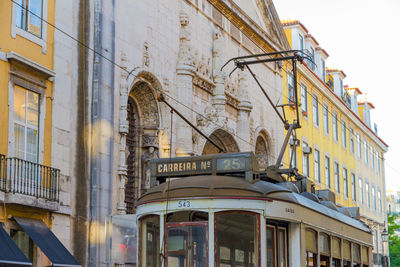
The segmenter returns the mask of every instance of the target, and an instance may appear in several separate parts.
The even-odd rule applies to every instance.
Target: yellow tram
[[[304,266],[372,266],[372,235],[369,228],[360,220],[357,208],[339,208],[329,196],[329,192],[314,192],[306,181],[278,181],[268,173],[259,173],[256,160],[252,153],[235,153],[233,154],[219,154],[195,157],[158,159],[152,161],[152,187],[140,198],[137,206],[138,230],[138,266],[145,267],[161,266],[170,267],[246,267],[265,266],[269,267]]]

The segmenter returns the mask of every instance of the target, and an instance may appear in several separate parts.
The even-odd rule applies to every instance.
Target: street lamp
[[[385,228],[381,234],[382,242],[388,242],[388,233],[386,229]]]

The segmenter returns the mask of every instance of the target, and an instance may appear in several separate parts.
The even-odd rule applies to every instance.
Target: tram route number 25
[[[217,169],[220,171],[224,171],[243,170],[245,167],[245,162],[244,158],[228,158],[224,159],[218,159],[217,164]]]
[[[188,200],[181,200],[179,201],[178,202],[178,208],[189,208],[191,206],[191,202]]]

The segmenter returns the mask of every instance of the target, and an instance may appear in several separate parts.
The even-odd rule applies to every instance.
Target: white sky
[[[353,87],[359,87],[362,92],[367,94],[368,101],[373,103],[376,109],[371,112],[372,121],[377,123],[379,136],[389,145],[389,151],[385,154],[386,190],[400,190],[400,0],[273,0],[280,19],[293,19],[300,20],[303,24],[319,43],[322,48],[326,50],[329,55],[326,66],[342,69],[347,76],[343,83]]]

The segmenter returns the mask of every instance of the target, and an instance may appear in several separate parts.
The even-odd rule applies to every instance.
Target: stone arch
[[[265,129],[262,129],[258,134],[256,140],[255,146],[255,150],[254,150],[259,166],[261,170],[268,168],[266,167],[272,164],[271,152],[272,144],[271,139],[268,133]]]
[[[212,140],[217,144],[223,148],[224,148],[226,152],[240,152],[239,147],[237,143],[231,134],[226,131],[222,129],[217,129],[209,136],[211,140]],[[206,142],[203,149],[202,155],[212,154],[216,154],[219,153],[219,149],[214,146],[213,144],[208,141],[206,141]]]
[[[157,79],[150,73],[146,72],[141,72],[135,78],[130,88],[128,96],[127,111],[128,131],[126,139],[126,149],[127,179],[125,189],[125,201],[127,213],[135,213],[135,205],[138,198],[149,188],[150,176],[150,159],[159,157],[159,150],[158,133],[160,126],[160,117],[159,106],[156,97],[157,90],[161,90],[161,86]]]

